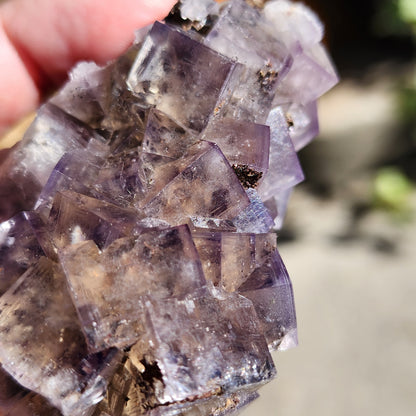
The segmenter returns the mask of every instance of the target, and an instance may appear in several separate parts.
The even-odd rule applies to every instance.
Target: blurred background
[[[412,416],[416,414],[416,218],[416,151],[416,0],[305,0],[322,18],[326,26],[326,43],[333,57],[341,78],[340,84],[321,99],[319,107],[321,130],[320,136],[300,153],[307,180],[296,189],[291,199],[279,247],[293,282],[299,330],[299,348],[274,354],[278,372],[278,378],[260,391],[262,398],[244,411],[243,416],[314,416],[389,415]]]

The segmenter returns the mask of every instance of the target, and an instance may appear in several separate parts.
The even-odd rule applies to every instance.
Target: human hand
[[[46,92],[60,83],[65,79],[67,72],[78,60],[92,60],[100,64],[112,59],[122,53],[134,39],[134,30],[166,16],[176,0],[13,0],[0,5],[0,135],[12,124],[38,106]]]

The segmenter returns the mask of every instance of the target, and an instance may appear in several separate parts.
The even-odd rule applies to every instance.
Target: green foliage
[[[379,171],[376,175],[373,185],[373,200],[375,207],[392,213],[401,219],[409,219],[411,212],[411,196],[414,189],[413,184],[401,170],[395,167],[387,167],[379,170]]]
[[[415,28],[416,30],[416,1],[414,0],[398,0],[398,9],[399,15],[402,19],[403,21],[408,23],[412,25],[414,30]]]
[[[412,137],[414,145],[416,146],[416,82],[415,85],[408,85],[402,88],[399,92],[399,112],[401,120],[408,129],[409,133]]]
[[[374,30],[377,35],[384,36],[388,35],[407,36],[411,35],[416,37],[416,0],[380,0],[380,5],[376,12],[374,20]]]

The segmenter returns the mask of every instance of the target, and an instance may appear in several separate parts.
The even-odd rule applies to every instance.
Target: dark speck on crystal
[[[234,172],[235,172],[239,180],[245,189],[252,188],[256,188],[259,182],[263,175],[263,172],[258,172],[252,169],[246,165],[233,165]]]
[[[258,80],[261,86],[261,88],[264,92],[268,92],[272,90],[274,86],[277,81],[278,76],[278,72],[273,70],[270,63],[267,63],[266,65],[257,72]]]
[[[304,178],[296,152],[318,134],[317,98],[334,85],[338,78],[321,42],[324,31],[316,15],[303,5],[289,0],[181,0],[166,20],[137,31],[135,42],[123,56],[103,67],[83,61],[73,69],[66,84],[42,107],[21,142],[0,157],[0,415],[85,416],[154,416],[167,415],[230,416],[258,397],[257,389],[277,375],[270,351],[292,348],[297,344],[296,318],[291,281],[277,249],[275,230],[281,227],[292,188]]]
[[[288,113],[286,113],[285,116],[288,127],[290,128],[294,127],[294,122],[292,116]]]

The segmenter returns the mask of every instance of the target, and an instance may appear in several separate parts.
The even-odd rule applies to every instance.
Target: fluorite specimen
[[[304,178],[296,152],[310,141],[318,132],[316,98],[335,84],[338,79],[321,43],[323,29],[317,17],[303,5],[283,0],[268,1],[263,8],[241,0],[225,2],[183,0],[166,19],[138,32],[136,41],[122,57],[104,67],[82,62],[70,73],[70,81],[42,108],[22,140],[0,164],[0,260],[0,413],[9,415],[120,416],[147,415],[225,415],[234,413],[258,396],[257,389],[276,375],[270,351],[290,348],[298,342],[291,282],[276,246],[276,230],[281,226],[291,189]]]

